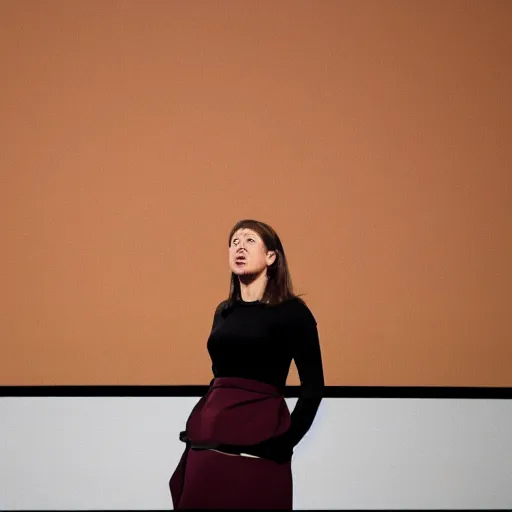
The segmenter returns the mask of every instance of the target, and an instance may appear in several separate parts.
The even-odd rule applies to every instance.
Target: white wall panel
[[[297,448],[294,457],[294,509],[394,508],[512,508],[512,401],[483,399],[330,399],[323,400],[314,426]],[[198,397],[4,397],[0,401],[0,509],[172,509],[168,481],[184,448],[177,436]],[[291,410],[296,400],[289,398],[287,402]]]

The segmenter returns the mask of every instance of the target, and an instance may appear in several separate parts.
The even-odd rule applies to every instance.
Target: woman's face
[[[229,249],[229,262],[230,270],[235,274],[239,276],[250,275],[257,275],[266,270],[267,266],[273,263],[276,254],[272,251],[268,251],[261,237],[254,231],[247,228],[243,228],[234,233],[231,239]]]

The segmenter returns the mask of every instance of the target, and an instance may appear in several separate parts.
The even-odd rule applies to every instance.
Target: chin
[[[242,268],[236,268],[232,269],[232,273],[238,276],[242,276],[251,275],[253,272],[248,268],[244,267]]]

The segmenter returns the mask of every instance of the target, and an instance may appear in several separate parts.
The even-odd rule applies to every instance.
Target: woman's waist
[[[216,377],[210,382],[209,391],[215,389],[231,389],[256,393],[278,397],[284,397],[284,386],[281,386],[274,384],[251,378],[243,377],[238,377],[224,376],[222,377]]]
[[[187,421],[186,434],[193,442],[202,443],[251,444],[284,432],[289,428],[291,420],[289,411],[283,395],[277,387],[270,384],[250,379],[235,377],[220,377],[213,380],[206,395],[202,397],[193,409]]]

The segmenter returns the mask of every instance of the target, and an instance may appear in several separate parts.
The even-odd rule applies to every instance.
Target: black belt
[[[229,445],[218,443],[197,443],[191,442],[185,431],[181,431],[179,437],[181,441],[186,443],[191,449],[198,450],[217,450],[232,454],[240,455],[240,453],[244,453],[238,448],[235,448]]]

